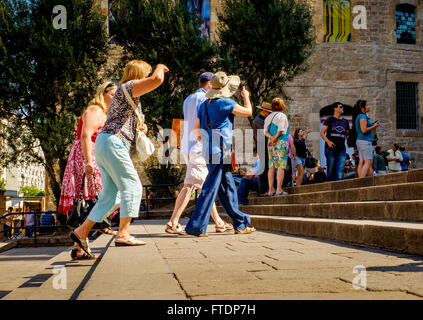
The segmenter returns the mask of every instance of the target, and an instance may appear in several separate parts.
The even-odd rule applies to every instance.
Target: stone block
[[[393,186],[395,196],[395,200],[423,200],[423,182],[418,182],[416,183],[402,184]]]
[[[374,187],[360,188],[360,200],[358,201],[389,201],[394,200],[394,190],[393,186],[377,186],[379,187]]]
[[[402,183],[407,183],[408,172],[400,172],[396,173],[381,175],[374,177],[375,185],[377,186]]]
[[[362,241],[363,235],[363,225],[350,224],[344,223],[332,223],[334,224],[333,229],[334,227],[334,231],[332,237],[333,240],[346,242],[354,244],[361,244],[363,240]]]
[[[355,189],[351,189],[349,190],[344,190],[334,191],[337,195],[338,202],[355,202],[360,201],[360,189],[353,190]]]
[[[331,218],[332,216],[332,210],[331,205],[333,205],[329,203],[325,203],[323,204],[310,204],[309,207],[309,212],[308,216],[310,217],[325,218]]]
[[[363,236],[362,243],[363,245],[375,247],[387,250],[390,250],[398,252],[405,252],[406,248],[405,229],[401,228],[390,227],[384,226],[364,225],[363,232]]]
[[[387,210],[390,214],[392,220],[396,220],[413,221],[423,222],[423,202],[395,202],[387,204]]]
[[[408,171],[407,180],[407,182],[411,183],[412,182],[419,182],[423,181],[423,169],[419,169],[415,170],[412,170]]]
[[[407,248],[407,253],[412,254],[420,255],[423,256],[423,230],[408,229],[406,232],[405,236]]]

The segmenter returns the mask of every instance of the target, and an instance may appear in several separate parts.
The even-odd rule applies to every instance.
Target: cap
[[[213,77],[215,75],[211,72],[205,72],[201,74],[199,78],[199,81],[202,82],[210,81]]]

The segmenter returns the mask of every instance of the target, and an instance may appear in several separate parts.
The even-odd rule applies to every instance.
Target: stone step
[[[267,216],[251,215],[251,224],[260,230],[280,232],[300,236],[312,237],[346,243],[354,245],[381,249],[389,251],[423,256],[423,223],[417,222],[413,223],[393,221],[347,219],[333,219],[294,217]],[[230,217],[222,214],[221,218],[230,223]]]
[[[249,199],[249,205],[278,204],[299,204],[322,203],[345,202],[378,201],[391,201],[414,200],[423,200],[423,182],[409,182],[411,183],[406,183],[387,185],[345,189],[340,190],[320,191],[296,194],[290,194],[285,196],[269,197],[258,197]]]
[[[324,191],[330,191],[364,187],[375,186],[380,186],[398,184],[418,182],[423,182],[423,169],[417,169],[408,171],[370,177],[351,179],[333,182],[320,183],[316,184],[308,185],[304,185],[296,187],[291,187],[284,189],[290,194],[298,194],[315,192]]]
[[[240,206],[240,210],[248,214],[271,216],[311,217],[316,218],[349,219],[393,220],[398,221],[408,221],[423,222],[423,200],[411,200],[409,201],[381,201],[359,202],[344,202],[326,203],[304,204],[286,204],[264,205],[256,205]],[[225,212],[224,207],[218,207],[218,212]]]

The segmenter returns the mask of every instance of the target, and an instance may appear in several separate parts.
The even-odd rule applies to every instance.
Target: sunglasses
[[[343,110],[343,106],[341,105],[339,106],[338,107],[338,108],[342,108]]]
[[[105,90],[111,87],[118,86],[117,83],[113,82],[112,82],[106,86],[105,89]]]

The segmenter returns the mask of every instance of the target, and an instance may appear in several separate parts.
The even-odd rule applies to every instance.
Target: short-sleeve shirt
[[[371,131],[367,132],[369,133],[364,133],[361,131],[360,122],[361,119],[366,119],[367,125],[367,127],[370,127],[374,125],[374,123],[370,121],[370,120],[366,114],[364,114],[362,113],[357,116],[355,126],[356,124],[357,140],[372,141],[374,140],[374,133]]]
[[[346,150],[345,143],[348,131],[351,129],[350,128],[348,121],[344,118],[328,117],[323,125],[328,127],[326,133],[326,137],[335,144],[334,150]],[[324,147],[329,148],[326,142]]]
[[[405,152],[401,152],[401,153],[403,160],[400,164],[401,164],[401,167],[402,171],[407,171],[408,169],[408,164],[410,160],[410,159],[409,155]]]
[[[201,134],[203,143],[202,153],[204,158],[208,159],[208,155],[214,154],[218,154],[222,152],[220,144],[225,151],[225,155],[230,152],[232,144],[234,121],[233,109],[237,103],[233,100],[229,98],[220,98],[211,100],[207,98],[200,106],[197,117],[200,119],[200,126],[202,130]],[[208,122],[206,114],[206,103],[207,105],[207,111],[211,124],[215,130],[213,132]]]
[[[132,107],[127,101],[121,85],[116,90],[108,110],[107,119],[102,129],[101,133],[107,133],[114,134],[124,142],[125,142],[130,149],[135,145],[136,131],[138,124],[138,118]],[[132,89],[133,81],[129,81],[122,85],[127,89],[130,96],[132,97]],[[142,113],[142,110],[139,97],[133,99],[138,108],[139,112]]]
[[[267,116],[265,120],[264,127],[265,132],[268,132],[273,136],[277,135],[275,134],[280,131],[282,131],[282,135],[277,140],[281,140],[283,135],[286,134],[289,125],[287,117],[284,113],[280,112],[273,112],[268,116]],[[269,129],[270,124],[274,124],[277,128],[277,132],[273,132],[272,132],[271,128]]]
[[[206,98],[205,99],[206,90],[200,88],[194,93],[188,96],[185,100],[183,105],[184,121],[184,131],[182,139],[181,148],[181,154],[192,154],[202,152],[202,148],[201,143],[199,143],[193,132],[193,128],[197,117],[199,108],[202,102],[204,102]]]
[[[303,138],[299,139],[294,139],[294,145],[296,149],[297,156],[302,158],[306,158],[306,149],[305,139]]]

